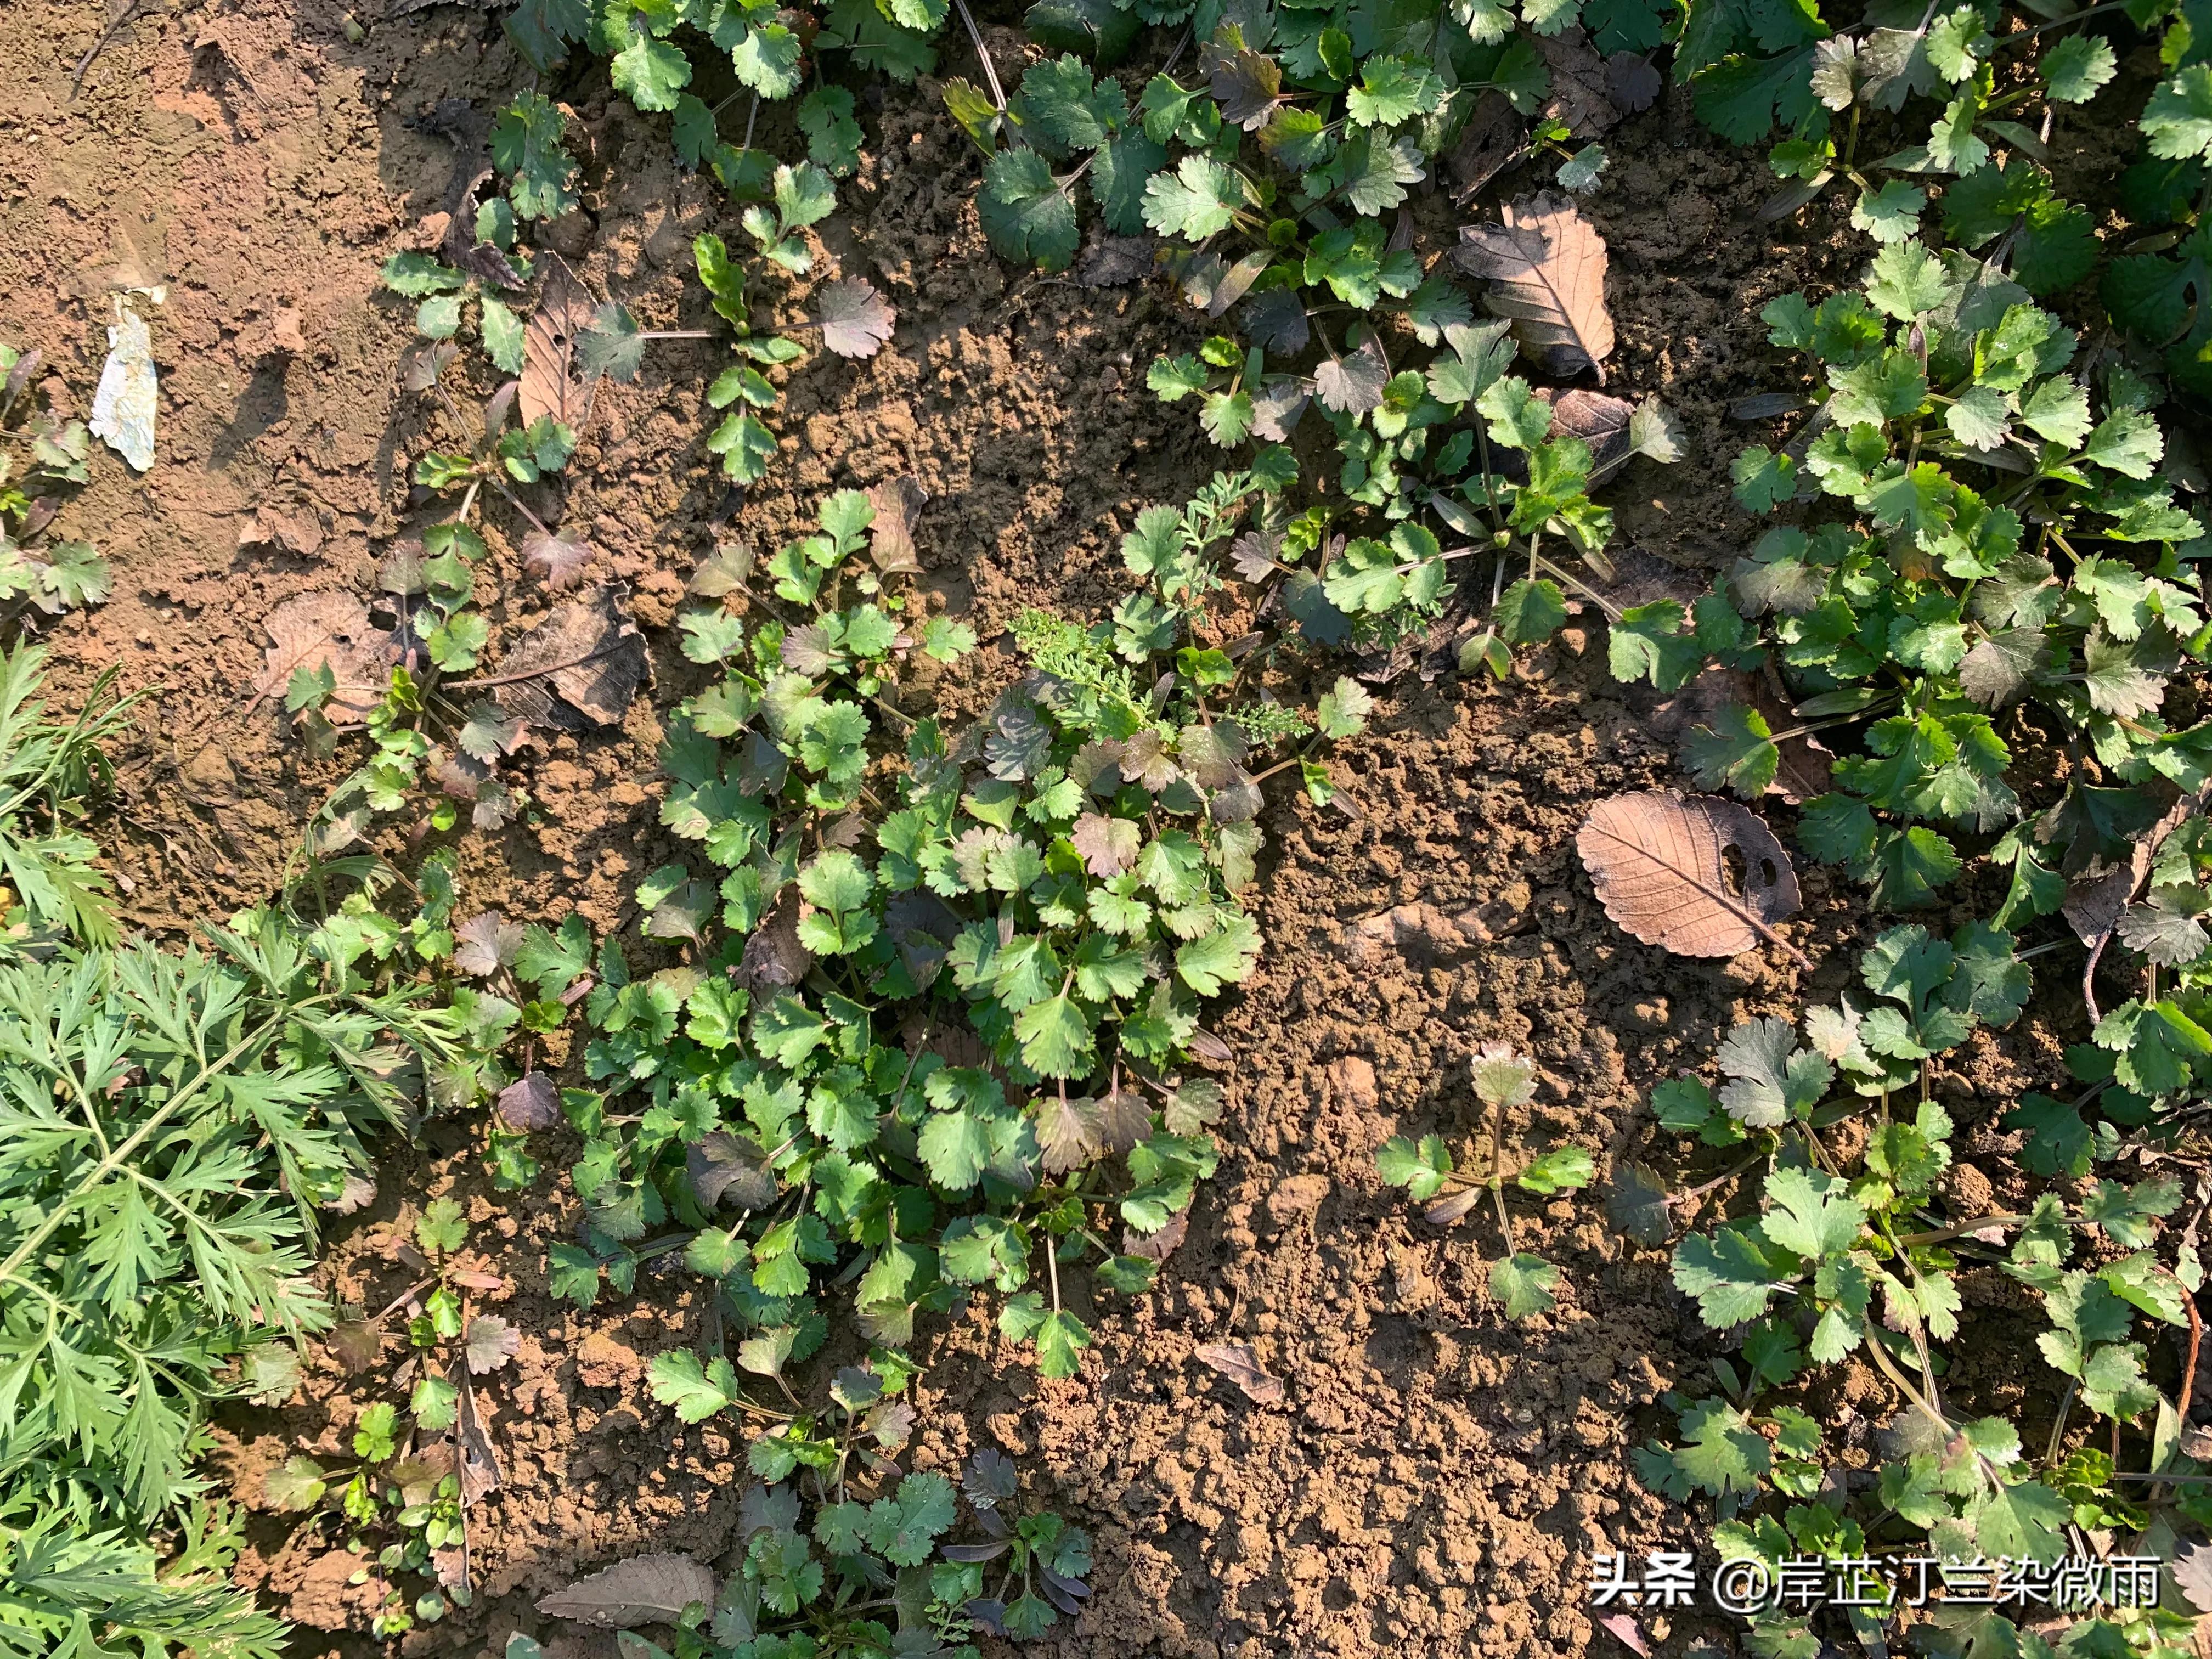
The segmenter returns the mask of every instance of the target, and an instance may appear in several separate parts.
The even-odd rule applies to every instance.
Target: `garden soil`
[[[947,1468],[986,1445],[1016,1457],[1029,1495],[1090,1528],[1098,1544],[1092,1607],[1030,1650],[1061,1656],[1574,1655],[1620,1650],[1584,1607],[1593,1552],[1686,1543],[1697,1523],[1634,1480],[1628,1449],[1672,1427],[1658,1397],[1698,1377],[1710,1346],[1654,1252],[1609,1228],[1599,1192],[1509,1201],[1518,1240],[1563,1269],[1556,1312],[1509,1323],[1484,1288],[1502,1242],[1486,1212],[1438,1234],[1373,1172],[1385,1137],[1437,1132],[1465,1153],[1481,1128],[1467,1062],[1489,1040],[1533,1050],[1541,1081],[1506,1140],[1582,1145],[1609,1169],[1678,1157],[1642,1106],[1656,1080],[1704,1060],[1733,1019],[1840,990],[1863,919],[1817,870],[1793,933],[1820,966],[1802,977],[1775,952],[1697,963],[1635,945],[1604,919],[1570,843],[1589,805],[1612,792],[1684,782],[1650,703],[1611,682],[1595,614],[1496,684],[1413,667],[1382,687],[1374,729],[1336,759],[1341,805],[1274,796],[1256,908],[1270,948],[1212,1024],[1231,1048],[1222,1164],[1150,1295],[1069,1294],[1099,1337],[1075,1379],[1042,1382],[975,1305],[925,1336],[914,1466]],[[116,570],[110,601],[51,625],[54,696],[69,707],[105,672],[157,696],[121,750],[112,864],[134,918],[167,937],[276,891],[311,817],[358,754],[307,755],[258,684],[272,607],[301,593],[372,593],[379,554],[423,514],[404,468],[453,418],[397,384],[409,311],[374,286],[385,255],[438,241],[455,161],[455,99],[488,111],[526,78],[492,15],[455,4],[348,14],[336,0],[17,3],[0,15],[0,337],[43,351],[51,404],[87,411],[116,291],[146,289],[162,387],[154,467],[142,477],[104,450],[59,527],[97,543]],[[605,388],[564,492],[536,505],[587,536],[651,644],[655,679],[618,730],[557,737],[523,759],[532,810],[503,831],[462,841],[466,909],[621,926],[636,880],[665,859],[653,759],[663,711],[702,683],[670,626],[686,576],[720,538],[771,547],[800,531],[827,490],[909,476],[927,493],[916,534],[931,603],[970,619],[988,645],[974,672],[900,690],[907,706],[969,712],[1012,668],[1009,620],[1033,603],[1094,617],[1127,588],[1117,540],[1144,504],[1182,501],[1216,464],[1189,414],[1144,392],[1146,365],[1203,332],[1168,284],[1091,289],[1001,265],[975,222],[975,159],[927,81],[864,96],[868,155],[823,232],[817,274],[867,276],[899,311],[890,348],[864,364],[816,356],[791,376],[769,483],[743,498],[723,487],[699,444],[711,353],[697,342],[655,344],[635,385]],[[378,1200],[334,1228],[325,1274],[340,1301],[380,1308],[408,1285],[398,1243],[432,1196],[462,1197],[473,1224],[465,1263],[505,1281],[481,1301],[520,1327],[520,1356],[479,1393],[506,1481],[472,1516],[474,1606],[400,1644],[408,1653],[497,1651],[511,1630],[538,1632],[562,1659],[612,1655],[614,1639],[539,1617],[532,1601],[582,1573],[642,1550],[726,1556],[744,1487],[743,1436],[720,1422],[684,1427],[643,1387],[651,1355],[699,1339],[707,1310],[676,1272],[581,1314],[546,1293],[545,1248],[578,1224],[558,1137],[544,1137],[542,1187],[502,1195],[483,1177],[475,1123],[434,1119],[380,1170]],[[1631,584],[1690,593],[1747,535],[1726,493],[1731,398],[1784,389],[1756,313],[1775,295],[1847,276],[1831,225],[1758,221],[1771,182],[1755,155],[1717,146],[1674,91],[1613,136],[1613,167],[1588,210],[1611,246],[1612,392],[1662,396],[1683,423],[1681,465],[1635,464],[1613,487]],[[557,229],[584,282],[666,329],[701,324],[690,239],[736,216],[624,104],[567,88],[585,154],[586,212]],[[338,1459],[361,1406],[395,1393],[392,1343],[380,1369],[350,1376],[320,1352],[289,1406],[224,1414],[219,1467],[249,1505],[266,1470],[297,1450]],[[368,1606],[323,1536],[261,1513],[240,1575],[301,1626],[295,1651],[365,1653]],[[2054,1041],[1984,1044],[1942,1086],[1972,1152],[1996,1152],[1993,1102],[2055,1066]],[[548,610],[501,507],[489,515],[492,658]],[[1261,1406],[1193,1357],[1218,1341],[1248,1343],[1285,1389]],[[1818,1406],[1856,1443],[1881,1407],[1871,1376],[1844,1369]],[[1461,216],[1437,193],[1411,220],[1418,250],[1441,255]],[[1724,1632],[1647,1611],[1641,1636],[1669,1652]],[[762,294],[769,316],[796,319],[805,291],[778,276]],[[1003,75],[1024,49],[1002,26],[986,30]],[[1509,172],[1471,213],[1535,182]],[[2006,1358],[1978,1382],[2004,1397]]]

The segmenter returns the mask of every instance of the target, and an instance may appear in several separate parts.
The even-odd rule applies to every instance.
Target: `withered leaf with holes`
[[[502,1125],[511,1131],[526,1131],[554,1127],[560,1122],[556,1090],[550,1078],[543,1072],[532,1072],[501,1091],[496,1098],[496,1109]]]
[[[282,699],[295,670],[328,667],[337,686],[322,711],[333,726],[361,725],[380,701],[398,653],[391,636],[371,623],[367,606],[351,594],[331,591],[301,595],[283,602],[270,611],[264,624],[274,642],[265,652],[265,665],[254,687],[259,697]]]
[[[525,362],[517,393],[522,421],[526,425],[544,416],[574,428],[580,427],[585,407],[585,389],[574,369],[574,355],[576,337],[592,325],[597,308],[592,296],[558,254],[549,251],[542,255],[544,273],[538,304],[525,325]]]
[[[1778,944],[1805,966],[1808,959],[1775,933],[1773,924],[1800,908],[1800,890],[1789,856],[1766,824],[1746,807],[1722,798],[1655,790],[1614,796],[1595,805],[1577,834],[1577,847],[1607,915],[1635,938],[1688,957],[1729,957],[1753,949],[1762,938]],[[1727,855],[1733,849],[1741,861],[1740,872],[1731,870]]]
[[[917,514],[929,496],[916,479],[903,476],[879,482],[866,492],[876,514],[871,527],[870,555],[880,575],[918,574],[921,570],[914,534]]]
[[[1243,1344],[1207,1344],[1194,1350],[1194,1357],[1234,1382],[1255,1404],[1279,1403],[1285,1391],[1282,1380],[1268,1372],[1251,1347]]]
[[[497,665],[495,697],[501,708],[531,725],[567,730],[617,724],[647,675],[644,641],[619,608],[614,591],[602,586],[580,600],[562,605],[511,647]]]
[[[818,318],[825,348],[839,356],[849,359],[863,359],[873,356],[890,337],[896,324],[896,312],[870,283],[862,278],[848,278],[828,285],[818,295]]]
[[[1602,362],[1613,349],[1616,337],[1603,294],[1608,259],[1604,242],[1564,194],[1546,191],[1502,211],[1503,223],[1462,226],[1462,241],[1454,256],[1463,270],[1492,283],[1484,300],[1492,314],[1510,319],[1524,353],[1553,374],[1568,376],[1590,368],[1603,384]]]

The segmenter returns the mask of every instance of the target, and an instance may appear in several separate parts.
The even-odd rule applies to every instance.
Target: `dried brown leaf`
[[[710,1212],[723,1203],[747,1211],[765,1210],[773,1201],[778,1188],[774,1175],[764,1167],[758,1154],[727,1132],[715,1130],[687,1150],[687,1172],[695,1194],[702,1206]]]
[[[847,359],[864,359],[873,356],[891,337],[896,323],[896,312],[871,283],[862,278],[848,278],[828,285],[818,295],[818,320],[825,348]]]
[[[688,1554],[669,1553],[642,1555],[619,1563],[538,1601],[538,1613],[606,1628],[626,1629],[647,1624],[672,1622],[691,1601],[714,1605],[716,1583],[709,1568]]]
[[[776,902],[746,940],[734,982],[749,990],[771,992],[799,984],[811,969],[815,960],[812,951],[799,939],[798,928],[804,914],[804,902],[795,884],[783,889]]]
[[[558,254],[549,251],[542,255],[544,273],[538,304],[525,325],[525,362],[517,392],[521,416],[526,426],[544,415],[575,428],[582,424],[586,392],[574,370],[573,357],[575,338],[592,325],[596,309],[594,300]]]
[[[580,535],[533,531],[523,541],[522,549],[526,566],[541,572],[548,586],[557,591],[572,586],[580,579],[584,568],[598,555],[594,545]]]
[[[519,1352],[520,1333],[499,1316],[483,1315],[475,1316],[469,1324],[465,1344],[465,1360],[471,1374],[487,1375],[507,1364]]]
[[[1315,372],[1315,395],[1324,406],[1337,413],[1363,413],[1379,405],[1389,374],[1377,343],[1371,336],[1352,351],[1322,362]]]
[[[929,497],[918,481],[910,477],[901,477],[879,482],[866,492],[876,514],[871,527],[870,555],[880,574],[918,574],[921,569],[913,534],[919,510]]]
[[[754,568],[756,557],[752,545],[740,537],[727,542],[718,542],[711,552],[702,556],[688,587],[691,593],[701,598],[722,598],[744,589]]]
[[[1762,938],[1778,944],[1802,963],[1807,959],[1774,932],[1773,924],[1799,909],[1800,892],[1790,857],[1764,822],[1738,803],[1711,796],[1683,796],[1673,791],[1649,791],[1616,796],[1596,804],[1577,834],[1577,847],[1607,914],[1633,937],[1686,956],[1729,957],[1753,949]],[[1727,854],[1732,848],[1741,860],[1741,873],[1731,872]]]
[[[1281,97],[1282,71],[1273,58],[1244,48],[1216,43],[1204,47],[1201,58],[1208,76],[1212,96],[1219,106],[1222,118],[1252,132],[1267,124]]]
[[[1592,47],[1583,29],[1574,26],[1556,35],[1538,35],[1536,47],[1551,70],[1552,92],[1541,112],[1546,118],[1563,123],[1576,139],[1599,138],[1618,124],[1621,112],[1614,103],[1606,62]]]
[[[271,610],[264,624],[274,642],[265,652],[265,665],[254,687],[258,696],[282,699],[295,669],[328,666],[337,687],[321,711],[334,726],[358,726],[378,704],[389,681],[389,671],[398,654],[391,636],[371,624],[366,605],[352,594],[327,591],[300,595]]]
[[[1455,257],[1464,270],[1491,283],[1484,301],[1493,314],[1510,319],[1524,352],[1552,373],[1566,376],[1590,368],[1603,385],[1602,361],[1614,349],[1614,329],[1604,300],[1607,257],[1604,241],[1563,194],[1546,191],[1502,210],[1503,223],[1465,226]]]
[[[1172,1216],[1165,1226],[1155,1233],[1141,1235],[1125,1228],[1121,1243],[1121,1252],[1161,1264],[1188,1237],[1190,1211],[1187,1206]]]
[[[333,1327],[327,1340],[331,1351],[343,1370],[349,1373],[357,1373],[373,1367],[377,1363],[382,1340],[380,1329],[365,1318],[341,1322]]]
[[[509,1130],[521,1132],[554,1127],[560,1121],[557,1091],[550,1078],[543,1072],[532,1072],[501,1091],[495,1103],[501,1122]]]
[[[1087,812],[1078,818],[1070,836],[1071,844],[1094,877],[1103,879],[1122,873],[1133,863],[1140,846],[1141,829],[1134,821]]]
[[[1075,277],[1079,286],[1091,289],[1121,286],[1139,281],[1152,274],[1155,243],[1151,236],[1118,236],[1102,233],[1096,235],[1076,264]]]
[[[582,599],[561,605],[509,649],[499,664],[495,696],[505,710],[534,726],[570,730],[618,724],[647,674],[645,643],[619,608],[613,590],[601,587]]]
[[[1552,436],[1573,435],[1589,447],[1595,469],[1601,469],[1629,453],[1631,443],[1629,428],[1635,407],[1629,401],[1578,387],[1553,396]]]
[[[325,541],[322,523],[311,507],[300,507],[289,510],[268,501],[257,507],[252,516],[241,525],[239,533],[239,546],[276,546],[303,557],[313,556]]]
[[[1606,60],[1607,87],[1614,103],[1626,112],[1638,112],[1650,106],[1664,86],[1662,76],[1644,55],[1629,52],[1612,53]]]
[[[1099,1115],[1097,1102],[1088,1097],[1071,1098],[1057,1095],[1041,1095],[1036,1100],[1036,1134],[1045,1172],[1059,1175],[1089,1163],[1100,1155]]]
[[[514,961],[523,939],[524,929],[520,924],[509,923],[497,912],[483,912],[455,927],[453,964],[458,971],[473,977],[487,977]]]
[[[378,1194],[378,1188],[373,1178],[360,1171],[349,1171],[343,1178],[339,1194],[319,1206],[339,1216],[356,1213],[374,1202]]]
[[[1197,1346],[1194,1357],[1233,1382],[1253,1402],[1264,1405],[1280,1402],[1285,1391],[1282,1380],[1268,1372],[1250,1347],[1242,1344],[1211,1344]]]
[[[1498,173],[1523,156],[1528,128],[1526,121],[1501,92],[1486,91],[1477,103],[1446,166],[1454,182],[1453,198],[1462,204],[1485,188]]]

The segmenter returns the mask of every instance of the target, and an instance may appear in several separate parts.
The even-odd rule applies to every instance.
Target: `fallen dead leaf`
[[[827,285],[818,295],[818,320],[826,349],[847,359],[865,359],[874,356],[891,337],[896,323],[896,312],[872,285],[863,278],[849,278]]]
[[[508,714],[535,726],[568,730],[617,724],[647,674],[644,641],[619,608],[614,590],[602,586],[583,599],[561,605],[510,648],[492,677],[495,699]]]
[[[1761,938],[1779,945],[1802,964],[1810,965],[1802,952],[1776,934],[1772,924],[1800,908],[1800,890],[1789,856],[1766,824],[1743,805],[1721,798],[1657,790],[1617,795],[1596,804],[1577,834],[1577,847],[1607,915],[1638,939],[1690,957],[1729,957],[1753,949]],[[1741,874],[1731,872],[1726,855],[1732,848],[1741,860]]]
[[[580,428],[586,406],[586,392],[574,371],[574,339],[591,325],[597,308],[592,297],[558,253],[544,254],[545,270],[538,303],[525,326],[525,362],[517,392],[522,420],[526,425],[544,415],[573,428]]]
[[[302,508],[289,511],[265,501],[240,527],[238,546],[276,546],[301,556],[312,556],[324,543],[325,536],[319,520],[312,510]]]
[[[1503,223],[1464,226],[1455,257],[1463,270],[1492,283],[1484,301],[1493,314],[1510,319],[1524,353],[1553,373],[1565,376],[1589,368],[1603,385],[1602,361],[1614,349],[1614,328],[1604,300],[1607,257],[1605,242],[1562,193],[1546,191],[1502,210]]]
[[[625,1629],[646,1624],[672,1622],[691,1601],[714,1605],[716,1583],[709,1568],[688,1554],[668,1553],[637,1556],[580,1580],[538,1601],[539,1613],[605,1628]]]
[[[1279,1403],[1284,1398],[1285,1386],[1281,1379],[1269,1373],[1249,1346],[1241,1344],[1212,1344],[1199,1346],[1194,1352],[1196,1358],[1236,1383],[1249,1400],[1260,1405]]]
[[[1555,35],[1537,35],[1536,46],[1551,71],[1552,92],[1541,112],[1546,118],[1563,123],[1576,139],[1600,138],[1619,123],[1621,112],[1613,101],[1606,62],[1592,47],[1583,29],[1574,26]]]
[[[1455,183],[1454,200],[1463,204],[1486,187],[1500,172],[1522,156],[1528,124],[1504,94],[1494,90],[1485,93],[1476,105],[1446,165]]]
[[[381,698],[398,654],[391,636],[372,625],[367,607],[355,596],[334,590],[295,596],[274,608],[264,623],[274,642],[266,651],[264,670],[254,684],[258,696],[282,701],[292,673],[301,666],[313,670],[327,664],[337,687],[322,711],[333,726],[360,725]]]
[[[1155,240],[1148,236],[1119,236],[1101,233],[1096,235],[1077,264],[1074,276],[1079,285],[1089,289],[1121,286],[1143,280],[1151,275],[1154,265]]]
[[[914,535],[915,520],[921,506],[929,499],[927,492],[916,479],[904,476],[878,483],[866,492],[876,513],[871,529],[870,555],[880,574],[917,574],[921,571]]]

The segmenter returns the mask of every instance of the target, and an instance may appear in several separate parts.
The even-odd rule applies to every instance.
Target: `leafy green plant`
[[[2182,1202],[2172,1180],[2096,1181],[2075,1206],[2047,1190],[2024,1212],[1946,1218],[1943,1194],[1956,1127],[1929,1087],[1932,1070],[1982,1024],[2009,1024],[2029,995],[2029,975],[2002,931],[1971,923],[1948,945],[1914,926],[1886,932],[1861,958],[1862,997],[1807,1012],[1800,1033],[1781,1018],[1739,1024],[1716,1055],[1729,1080],[1717,1091],[1694,1077],[1662,1085],[1651,1103],[1662,1126],[1720,1146],[1749,1139],[1753,1154],[1675,1201],[1641,1181],[1616,1215],[1647,1243],[1667,1237],[1672,1206],[1754,1170],[1753,1211],[1679,1241],[1672,1275],[1710,1327],[1741,1332],[1735,1356],[1711,1361],[1718,1395],[1669,1395],[1682,1437],[1636,1452],[1644,1484],[1680,1503],[1701,1494],[1717,1502],[1722,1555],[1766,1561],[1926,1551],[1948,1561],[2002,1558],[2048,1564],[2069,1551],[2071,1525],[2123,1525],[2170,1557],[2177,1525],[2212,1519],[2194,1462],[2179,1449],[2182,1414],[2151,1385],[2136,1318],[2182,1327],[2203,1274],[2191,1247],[2165,1255],[2160,1223]],[[1969,1415],[1946,1401],[1946,1346],[1968,1338],[1960,1272],[1994,1267],[2040,1300],[2047,1327],[2035,1343],[2058,1401],[2045,1455],[2035,1456],[2004,1417]],[[1869,1480],[1837,1481],[1821,1423],[1783,1397],[1806,1377],[1856,1356],[1867,1359],[1905,1402]],[[2070,1413],[2112,1419],[2114,1431],[2154,1416],[2142,1474],[2119,1474],[2111,1457],[2084,1447],[2062,1455]],[[2137,1608],[2075,1626],[2128,1652],[2169,1653],[2191,1621]],[[1805,1615],[1776,1609],[1753,1617],[1753,1641],[1778,1651],[1812,1638]],[[2052,1113],[2032,1096],[2006,1121],[2040,1131]],[[2059,1153],[2075,1170],[2090,1168],[2078,1145]],[[2007,1625],[1978,1639],[2026,1642]]]
[[[430,1005],[424,986],[379,984],[342,927],[305,924],[274,909],[246,910],[179,953],[122,940],[94,867],[95,843],[70,830],[106,774],[99,744],[124,726],[129,704],[110,704],[103,680],[75,723],[49,721],[37,694],[41,653],[21,646],[0,660],[0,744],[14,802],[0,817],[0,854],[20,896],[0,946],[0,1186],[9,1196],[0,1229],[0,1650],[28,1653],[173,1644],[274,1655],[282,1630],[227,1584],[241,1540],[228,1507],[207,1502],[193,1466],[208,1447],[208,1407],[223,1398],[283,1401],[296,1387],[299,1344],[333,1319],[305,1278],[319,1208],[350,1203],[374,1133],[414,1121],[421,1080],[464,1091],[483,1057],[467,1019]],[[33,807],[52,830],[42,836],[27,821]]]
[[[1509,1173],[1504,1146],[1505,1117],[1533,1099],[1536,1068],[1532,1060],[1504,1043],[1486,1043],[1472,1062],[1471,1078],[1477,1097],[1489,1111],[1487,1175],[1458,1170],[1442,1137],[1431,1133],[1418,1142],[1394,1136],[1376,1151],[1376,1169],[1386,1182],[1406,1188],[1410,1198],[1428,1205],[1424,1215],[1431,1226],[1449,1226],[1478,1207],[1486,1194],[1493,1204],[1505,1250],[1489,1274],[1491,1291],[1510,1318],[1525,1319],[1555,1307],[1559,1271],[1539,1255],[1515,1249],[1512,1221],[1504,1198],[1507,1182],[1544,1198],[1588,1186],[1595,1170],[1589,1153],[1572,1146],[1550,1148]]]
[[[541,1006],[571,1000],[588,971],[586,1073],[608,1091],[566,1091],[558,1105],[586,1141],[572,1177],[591,1218],[583,1243],[553,1247],[556,1287],[587,1304],[607,1281],[625,1291],[642,1253],[683,1249],[688,1267],[721,1283],[726,1315],[782,1362],[807,1358],[824,1338],[820,1280],[848,1281],[863,1329],[888,1346],[908,1341],[916,1316],[988,1285],[1003,1294],[1001,1331],[1036,1347],[1048,1375],[1072,1374],[1090,1334],[1062,1298],[1061,1269],[1090,1259],[1097,1282],[1129,1291],[1150,1282],[1152,1263],[1107,1241],[1111,1218],[1139,1237],[1164,1228],[1214,1167],[1218,1086],[1186,1070],[1201,1002],[1248,975],[1261,941],[1233,895],[1252,878],[1263,748],[1308,738],[1285,764],[1326,793],[1310,743],[1360,729],[1366,700],[1348,681],[1326,697],[1320,724],[1240,690],[1241,665],[1196,641],[1219,549],[1263,483],[1232,474],[1184,509],[1147,508],[1123,549],[1146,588],[1092,629],[1032,613],[1014,631],[1032,669],[957,746],[887,701],[908,653],[957,656],[973,635],[939,617],[915,626],[885,585],[898,562],[858,559],[876,509],[854,491],[823,502],[821,532],[759,564],[734,549],[715,556],[694,588],[709,600],[749,592],[744,617],[714,604],[679,618],[693,659],[726,665],[724,679],[678,708],[665,756],[663,823],[703,856],[657,871],[639,889],[645,935],[681,946],[682,963],[640,978],[613,939],[591,962],[581,928],[520,930],[511,958]],[[876,750],[875,713],[904,727],[902,769]],[[639,1244],[670,1222],[689,1231]]]
[[[2158,809],[2135,785],[2198,785],[2208,728],[2170,731],[2160,714],[2169,678],[2205,648],[2200,577],[2188,562],[2203,532],[2158,473],[2165,441],[2150,410],[2157,392],[2118,362],[2077,374],[2075,335],[1990,266],[1909,240],[1882,250],[1864,285],[1814,305],[1788,295],[1764,312],[1776,344],[1811,355],[1825,382],[1799,434],[1779,451],[1747,447],[1735,464],[1738,500],[1758,514],[1812,504],[1818,520],[1771,528],[1733,572],[1711,629],[1701,603],[1696,646],[1654,666],[1662,688],[1680,684],[1713,654],[1732,667],[1772,660],[1794,696],[1802,730],[1860,728],[1864,749],[1836,761],[1832,789],[1807,805],[1798,837],[1806,849],[1873,884],[1876,903],[1893,909],[1923,904],[1962,867],[1953,836],[2008,832],[1992,853],[2015,872],[2001,921],[2015,921],[2056,908],[2063,877],[2124,853]],[[1996,718],[2030,706],[2110,781],[2076,772],[2061,801],[2033,823],[2005,774],[2013,757]],[[1688,760],[1700,783],[1756,797],[1775,775],[1780,735],[1757,710],[1738,706],[1693,735]]]
[[[0,343],[0,443],[26,445],[22,452],[0,446],[0,600],[16,601],[51,616],[105,599],[112,586],[107,565],[89,544],[76,539],[53,540],[47,535],[66,486],[83,484],[88,478],[90,439],[82,422],[62,422],[40,406],[29,385],[42,362],[41,353]]]

